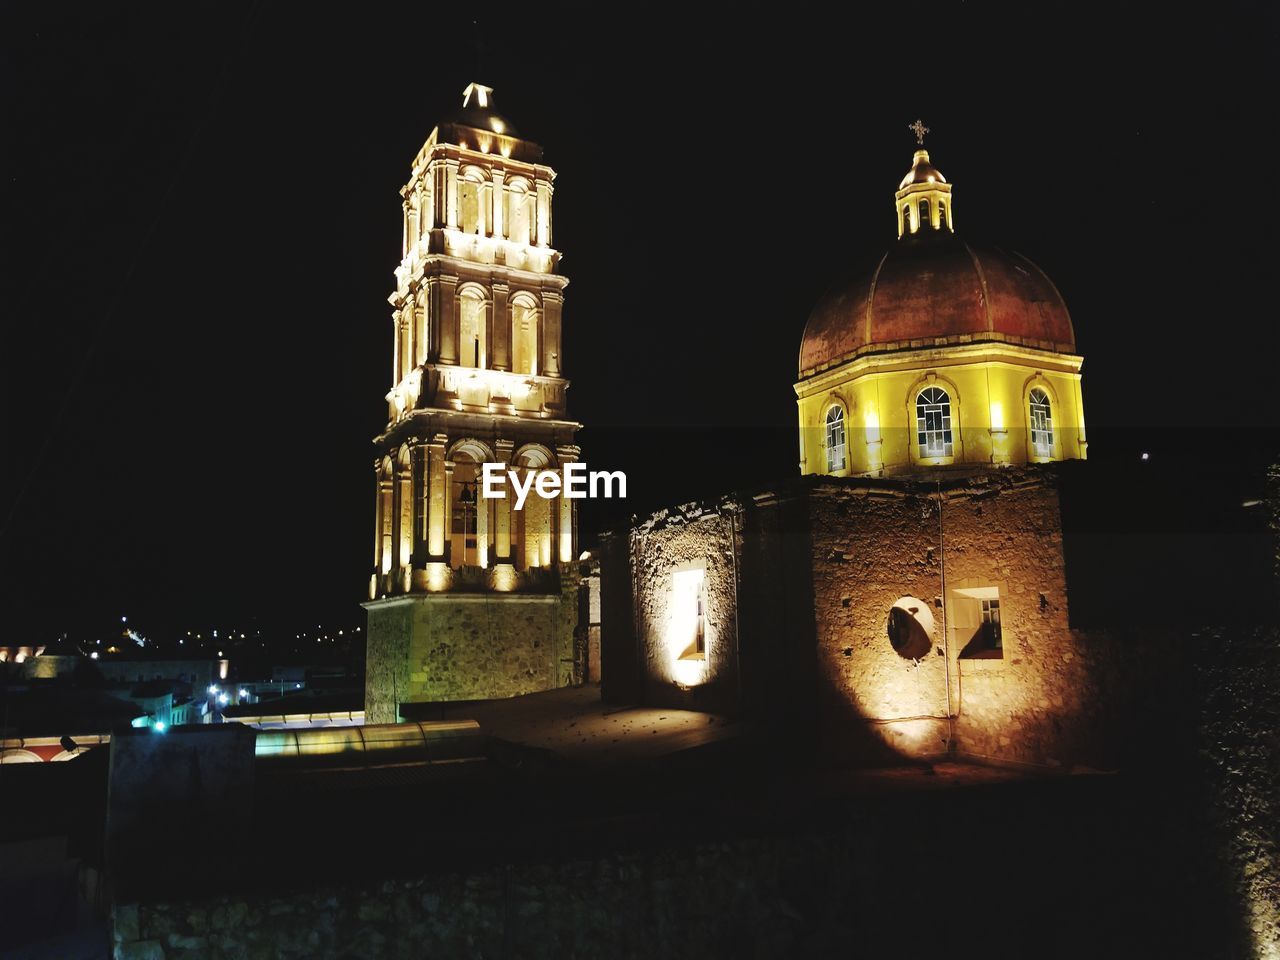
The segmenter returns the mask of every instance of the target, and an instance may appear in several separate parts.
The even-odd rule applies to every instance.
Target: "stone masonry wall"
[[[938,755],[949,751],[997,760],[1056,765],[1086,760],[1089,746],[1077,734],[1077,718],[1090,709],[1088,667],[1068,626],[1059,502],[1049,478],[1030,472],[985,474],[949,488],[908,487],[869,489],[824,483],[810,497],[822,727],[836,733],[849,724],[871,723],[890,747],[907,755]],[[920,600],[933,624],[930,646],[908,658],[893,648],[887,630],[890,607],[903,596]],[[1004,650],[975,652],[977,603],[961,591],[998,589]]]
[[[737,645],[734,524],[732,508],[721,510],[691,504],[662,513],[637,529],[631,537],[631,562],[641,588],[636,599],[636,631],[639,639],[644,676],[645,703],[726,712],[734,710],[737,696]],[[688,610],[674,610],[673,574],[692,565],[704,571],[706,660],[681,659],[690,620]]]
[[[369,723],[396,722],[396,703],[504,698],[581,683],[581,671],[575,655],[574,635],[577,618],[577,577],[567,569],[558,594],[420,594],[369,607],[366,664],[366,716]]]

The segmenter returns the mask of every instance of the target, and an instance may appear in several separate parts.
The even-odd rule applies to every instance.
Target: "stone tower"
[[[387,428],[375,439],[376,517],[373,570],[369,582],[369,722],[389,719],[401,702],[513,695],[562,684],[567,676],[558,642],[561,573],[571,578],[576,546],[574,501],[533,496],[517,512],[513,498],[484,498],[479,480],[483,463],[492,462],[520,472],[559,468],[580,455],[574,441],[580,424],[567,419],[562,344],[562,301],[567,279],[557,272],[560,255],[552,245],[553,170],[542,162],[542,151],[495,111],[493,89],[473,82],[464,89],[461,112],[433,130],[414,159],[403,195],[403,253],[392,295],[393,357]]]

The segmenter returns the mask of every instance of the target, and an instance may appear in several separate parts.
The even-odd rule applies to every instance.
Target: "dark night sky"
[[[1268,182],[1277,21],[1266,5],[1156,8],[892,4],[881,15],[798,4],[718,8],[598,5],[484,14],[479,62],[470,18],[437,5],[129,4],[6,4],[3,13],[3,305],[0,512],[5,627],[45,635],[131,613],[158,629],[254,616],[268,623],[357,622],[372,553],[372,438],[383,423],[392,351],[388,303],[400,242],[400,188],[419,145],[474,78],[496,88],[497,103],[558,170],[554,229],[568,277],[565,358],[587,463],[629,472],[633,509],[795,472],[793,377],[800,336],[812,301],[846,264],[874,259],[893,238],[892,193],[914,149],[906,123],[923,116],[933,159],[955,185],[958,230],[1022,250],[1053,276],[1071,309],[1083,355],[1091,458],[1126,460],[1143,448],[1171,458],[1193,448],[1199,467],[1275,454],[1275,386],[1274,203],[1237,191]],[[936,41],[898,39],[914,18],[928,21]],[[584,533],[620,515],[616,506],[584,513]]]

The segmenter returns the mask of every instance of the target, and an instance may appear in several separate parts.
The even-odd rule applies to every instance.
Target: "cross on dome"
[[[923,146],[925,135],[930,132],[930,128],[924,125],[922,119],[916,119],[913,123],[908,125],[908,129],[912,131],[916,137],[918,145]]]

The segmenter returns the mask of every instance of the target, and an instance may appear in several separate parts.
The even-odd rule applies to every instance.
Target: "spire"
[[[915,135],[917,148],[914,153],[911,168],[902,179],[895,195],[899,239],[908,238],[929,231],[954,232],[951,198],[951,186],[941,172],[932,165],[928,151],[923,148],[924,136],[931,131],[918,119],[906,127]]]

